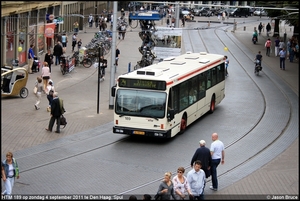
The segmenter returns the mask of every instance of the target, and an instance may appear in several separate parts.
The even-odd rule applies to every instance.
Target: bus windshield
[[[121,116],[127,115],[134,116],[149,117],[154,118],[164,118],[165,116],[166,98],[167,96],[165,92],[149,91],[144,91],[133,89],[120,89],[117,91],[116,98],[116,114],[120,115]]]

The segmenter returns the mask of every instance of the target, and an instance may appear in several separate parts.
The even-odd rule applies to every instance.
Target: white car
[[[267,12],[263,9],[259,10],[255,10],[253,13],[254,16],[267,16]]]

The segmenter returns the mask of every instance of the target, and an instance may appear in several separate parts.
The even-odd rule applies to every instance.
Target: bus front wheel
[[[215,96],[212,96],[210,107],[210,111],[208,112],[213,113],[215,109]]]
[[[187,117],[184,115],[181,120],[180,130],[180,134],[183,134],[185,132],[187,125]]]

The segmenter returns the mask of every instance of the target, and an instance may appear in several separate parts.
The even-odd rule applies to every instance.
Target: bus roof
[[[188,53],[175,57],[166,58],[162,61],[158,63],[142,68],[136,70],[119,76],[118,78],[146,79],[149,80],[158,80],[165,81],[168,83],[174,81],[181,81],[191,77],[224,62],[224,55],[214,54],[210,54],[205,52],[195,53],[188,52]]]

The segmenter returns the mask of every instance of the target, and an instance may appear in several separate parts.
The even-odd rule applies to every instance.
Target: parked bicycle
[[[81,56],[79,55],[79,51],[75,51],[73,54],[73,56],[75,59],[75,66],[79,65],[77,64],[81,65],[80,64],[84,66],[86,68],[87,68],[91,67],[93,62],[92,61],[92,60],[85,55],[86,56]]]

